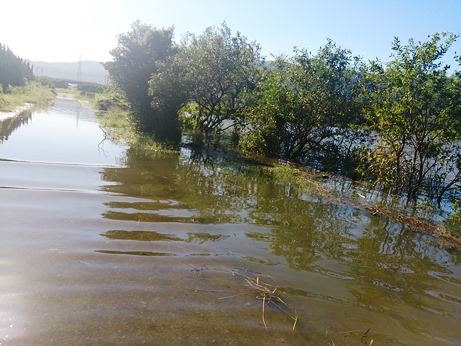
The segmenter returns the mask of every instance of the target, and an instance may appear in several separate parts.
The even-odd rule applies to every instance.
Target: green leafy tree
[[[249,129],[246,133],[244,144],[249,151],[258,151],[268,155],[282,158],[291,161],[299,161],[306,158],[306,154],[323,149],[336,137],[340,135],[342,130],[358,120],[361,113],[361,103],[359,98],[361,90],[359,64],[359,59],[352,57],[350,51],[338,47],[330,40],[319,51],[314,57],[306,51],[295,51],[294,57],[290,59],[280,57],[267,69],[265,78],[259,85],[257,92],[257,103],[249,113]]]
[[[424,191],[430,198],[436,198],[440,204],[444,194],[457,186],[461,180],[461,159],[459,148],[461,117],[460,109],[461,99],[461,90],[458,76],[448,76],[449,66],[443,64],[442,59],[457,38],[456,34],[433,34],[426,42],[416,42],[411,38],[406,46],[395,37],[392,47],[393,59],[383,67],[380,63],[373,62],[371,66],[371,77],[376,87],[371,96],[372,111],[369,117],[372,127],[379,134],[377,146],[367,153],[370,164],[366,171],[376,178],[385,190],[405,193],[408,200],[416,200]]]
[[[167,136],[173,142],[179,142],[181,137],[181,125],[179,121],[178,114],[181,108],[186,105],[189,99],[189,88],[184,84],[182,79],[183,73],[183,67],[177,63],[176,58],[180,55],[176,55],[163,63],[159,68],[158,73],[152,75],[149,81],[149,93],[152,97],[151,105],[159,114],[158,134],[158,139],[165,141]]]
[[[152,107],[153,98],[149,90],[149,81],[152,75],[159,73],[160,67],[178,51],[173,42],[173,28],[163,29],[156,29],[149,25],[142,24],[138,21],[133,23],[131,32],[119,35],[118,46],[111,51],[114,60],[104,64],[110,75],[111,80],[124,94],[137,121],[138,129],[143,132],[153,134],[156,139],[169,139],[168,131],[174,132],[173,136],[177,137],[177,128],[165,129],[164,124],[164,117],[159,109]]]
[[[207,136],[224,130],[228,127],[239,125],[243,122],[243,116],[249,104],[251,94],[260,78],[261,72],[260,67],[262,60],[260,53],[260,47],[255,43],[250,43],[238,31],[234,36],[228,26],[224,23],[219,28],[213,27],[208,27],[200,37],[190,33],[183,43],[183,47],[176,61],[177,65],[181,71],[181,80],[184,90],[188,90],[188,99],[197,106],[196,111],[190,114],[195,130]]]

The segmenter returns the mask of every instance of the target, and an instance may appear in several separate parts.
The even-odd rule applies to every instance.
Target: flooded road
[[[440,248],[431,237],[410,232],[402,225],[351,207],[332,204],[276,180],[259,167],[248,166],[208,154],[184,149],[178,154],[162,155],[136,148],[127,148],[105,140],[91,112],[73,100],[58,98],[52,108],[2,122],[0,137],[0,345],[125,345],[154,344],[189,345],[219,344],[284,345],[348,345],[368,344],[379,345],[460,345],[461,336],[461,277],[460,256]],[[297,315],[296,329],[291,330]]]

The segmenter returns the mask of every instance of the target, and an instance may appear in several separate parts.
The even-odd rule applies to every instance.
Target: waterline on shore
[[[24,103],[23,105],[16,107],[13,111],[9,112],[0,112],[0,121],[3,121],[17,116],[24,112],[32,109],[34,105],[35,104],[29,103]]]

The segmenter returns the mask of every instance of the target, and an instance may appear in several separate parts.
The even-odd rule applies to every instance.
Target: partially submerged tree
[[[191,114],[195,130],[205,135],[209,135],[221,131],[226,127],[242,123],[242,118],[249,104],[248,100],[260,77],[260,67],[262,60],[260,53],[260,47],[255,43],[249,43],[246,38],[238,32],[233,36],[231,31],[225,23],[220,28],[208,27],[203,34],[198,37],[190,33],[183,45],[181,52],[175,63],[180,66],[182,84],[188,91],[189,101],[197,105],[196,111]]]
[[[157,74],[162,66],[178,52],[173,42],[173,28],[159,29],[137,22],[133,23],[131,32],[119,35],[118,46],[111,51],[114,61],[103,64],[110,74],[111,81],[122,91],[131,107],[137,122],[138,129],[146,133],[153,134],[156,139],[162,140],[168,138],[170,133],[177,137],[177,127],[165,128],[164,118],[161,110],[152,107],[153,98],[149,91],[149,81],[152,75]],[[169,116],[177,116],[175,113]]]
[[[440,203],[444,194],[461,183],[461,157],[459,145],[461,131],[461,90],[458,76],[448,76],[449,66],[443,64],[442,59],[458,36],[445,33],[432,35],[427,42],[416,42],[411,38],[407,45],[402,45],[396,37],[392,45],[393,59],[384,66],[378,63],[372,63],[371,68],[376,87],[371,96],[372,111],[369,117],[372,127],[378,134],[378,145],[367,153],[370,164],[367,170],[369,174],[373,175],[385,190],[404,193],[408,200],[415,200],[423,193]]]
[[[152,98],[151,107],[159,113],[158,117],[157,130],[158,134],[157,138],[163,141],[167,139],[165,136],[178,143],[181,137],[181,125],[179,121],[178,114],[179,110],[189,101],[189,88],[183,82],[183,67],[177,63],[178,54],[170,58],[159,66],[158,72],[152,75],[149,81],[149,94]]]
[[[292,60],[281,56],[267,69],[265,79],[258,85],[256,105],[249,114],[249,127],[246,135],[247,145],[247,150],[261,152],[268,155],[292,161],[299,161],[305,158],[307,154],[323,148],[327,141],[340,134],[341,130],[347,127],[359,118],[361,113],[361,104],[358,98],[360,94],[360,76],[358,67],[359,59],[352,57],[350,51],[338,47],[330,40],[314,57],[306,51],[296,51]]]

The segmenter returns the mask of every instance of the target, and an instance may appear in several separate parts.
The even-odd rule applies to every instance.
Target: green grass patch
[[[0,111],[5,112],[9,112],[13,111],[17,108],[27,103],[32,104],[36,107],[47,107],[54,99],[56,95],[54,91],[50,88],[34,81],[22,87],[13,87],[9,93],[0,95]]]
[[[96,112],[98,121],[106,135],[112,140],[116,142],[121,142],[133,146],[140,146],[152,152],[171,153],[177,153],[176,149],[154,141],[151,137],[136,130],[136,123],[131,113],[118,107],[111,107],[105,112]]]
[[[177,153],[177,149],[154,141],[152,137],[137,130],[136,121],[129,109],[128,105],[121,94],[112,90],[109,90],[103,93],[94,94],[90,99],[84,93],[75,97],[88,102],[95,111],[99,124],[108,137],[114,141],[118,142],[122,142],[131,146],[141,147],[151,152],[160,153]]]
[[[139,134],[137,133],[129,112],[118,108],[112,108],[106,112],[98,112],[96,113],[98,121],[101,126],[111,139],[118,142],[124,142],[128,144],[132,144],[139,141]]]

